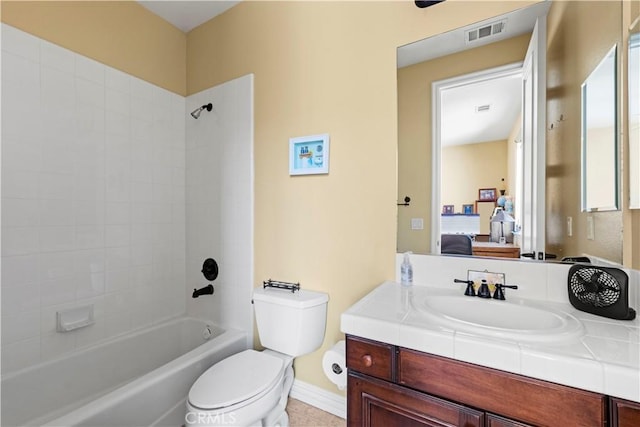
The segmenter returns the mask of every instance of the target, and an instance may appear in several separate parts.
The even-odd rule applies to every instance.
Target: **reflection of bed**
[[[473,254],[472,246],[472,240],[470,236],[465,234],[441,234],[441,254],[448,254],[471,255]]]

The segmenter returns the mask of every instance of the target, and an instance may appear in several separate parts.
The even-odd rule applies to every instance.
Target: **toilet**
[[[295,357],[313,352],[322,344],[325,332],[328,294],[304,290],[292,290],[266,287],[254,289],[253,302],[260,340],[266,350],[258,351],[250,349],[231,356],[213,365],[198,378],[190,389],[187,400],[186,427],[225,426],[289,426],[289,420],[285,409],[294,378],[293,361]]]

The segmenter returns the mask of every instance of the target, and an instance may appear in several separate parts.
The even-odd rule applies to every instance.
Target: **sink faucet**
[[[491,298],[491,293],[488,286],[487,281],[486,279],[481,279],[481,284],[478,290],[477,296],[483,298]]]
[[[493,297],[494,299],[501,300],[505,300],[504,290],[502,289],[507,288],[514,289],[518,289],[518,285],[505,285],[501,284],[497,283],[499,284],[495,284],[495,291]]]

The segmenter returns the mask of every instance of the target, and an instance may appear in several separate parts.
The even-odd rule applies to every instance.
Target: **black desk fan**
[[[628,286],[629,279],[626,273],[621,269],[580,264],[576,264],[570,268],[568,276],[568,290],[570,302],[576,309],[597,315],[619,320],[633,320],[636,315],[635,309],[629,307]]]

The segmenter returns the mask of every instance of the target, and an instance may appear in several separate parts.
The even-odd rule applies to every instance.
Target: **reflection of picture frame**
[[[473,214],[474,212],[474,205],[472,204],[463,204],[463,213],[466,215]]]
[[[454,205],[443,205],[443,208],[442,213],[445,214],[454,214]]]
[[[483,188],[479,189],[479,193],[478,200],[481,201],[495,201],[497,192],[496,188],[486,188],[482,189]]]
[[[328,174],[329,168],[329,134],[321,134],[302,137],[291,138],[289,152],[289,171],[290,175]]]

